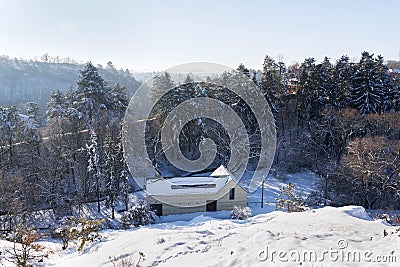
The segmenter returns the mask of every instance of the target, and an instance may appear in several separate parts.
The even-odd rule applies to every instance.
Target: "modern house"
[[[231,210],[236,206],[244,207],[247,206],[247,192],[238,184],[234,181],[231,174],[222,165],[209,176],[205,176],[199,177],[195,176],[187,177],[177,177],[168,179],[160,178],[150,178],[146,180],[147,202],[150,206],[150,209],[154,210],[158,216],[164,215],[211,211],[227,210]]]

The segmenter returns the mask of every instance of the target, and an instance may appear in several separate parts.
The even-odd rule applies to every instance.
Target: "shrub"
[[[35,231],[26,227],[22,223],[22,225],[17,226],[15,230],[12,234],[13,238],[13,247],[12,251],[8,251],[14,256],[12,260],[16,265],[24,267],[27,266],[31,266],[30,261],[42,255],[32,255],[32,252],[42,252],[46,248],[34,242],[38,239],[38,237]]]
[[[121,218],[124,228],[130,228],[131,225],[137,226],[146,225],[154,223],[157,216],[154,212],[150,210],[145,200],[138,200],[138,202],[127,211]]]
[[[237,207],[235,206],[231,213],[231,219],[241,220],[245,220],[252,216],[251,211],[252,210],[248,207]]]
[[[307,209],[302,198],[294,192],[295,187],[292,183],[288,183],[288,185],[283,187],[281,190],[280,194],[280,198],[277,199],[276,209],[279,210],[285,210],[289,212],[299,212],[304,211]]]
[[[101,220],[80,219],[73,217],[65,217],[60,221],[60,225],[54,230],[53,235],[57,238],[61,238],[63,244],[62,249],[65,250],[68,246],[68,242],[72,239],[78,246],[78,251],[82,252],[87,244],[96,241],[100,241],[103,237],[98,233],[105,219]]]

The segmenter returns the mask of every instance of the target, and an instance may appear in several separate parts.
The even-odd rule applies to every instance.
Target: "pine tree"
[[[191,74],[187,74],[187,75],[183,83],[184,84],[190,83],[194,82],[193,78],[189,75]]]
[[[384,60],[382,56],[380,55],[379,54],[375,60],[376,69],[378,78],[381,84],[382,92],[381,102],[381,106],[382,112],[390,111],[394,106],[396,99],[396,95],[397,93],[393,85],[393,81],[389,73],[387,66],[384,65]]]
[[[48,120],[56,119],[60,119],[62,118],[66,115],[66,111],[64,94],[57,90],[50,95],[50,98],[47,104],[46,116]]]
[[[249,69],[247,68],[241,63],[236,70],[241,73],[245,75],[249,78],[251,78],[251,73]]]
[[[358,109],[362,115],[373,113],[381,113],[383,109],[382,101],[384,96],[384,87],[382,83],[376,63],[373,58],[373,54],[369,54],[368,52],[363,52],[361,59],[359,63],[356,68],[353,85],[351,97],[351,103],[353,107]]]
[[[314,119],[316,112],[313,108],[314,94],[313,92],[316,90],[317,84],[316,73],[315,58],[308,58],[301,64],[300,68],[299,87],[297,95],[297,107],[299,119],[299,125],[310,124],[310,120]]]
[[[127,107],[129,103],[128,97],[125,92],[125,88],[118,83],[116,85],[110,88],[110,93],[109,91],[110,97],[110,105],[109,110],[110,110],[114,113],[113,115],[118,118],[121,119],[124,115]]]
[[[334,85],[333,83],[334,88],[330,95],[333,101],[333,108],[337,109],[349,107],[350,105],[350,95],[352,91],[353,77],[353,68],[349,61],[349,56],[342,56],[336,63],[333,72],[333,79]]]
[[[263,75],[261,81],[261,90],[263,94],[271,108],[271,109],[275,114],[277,111],[277,103],[279,100],[279,92],[282,91],[281,77],[279,67],[271,57],[266,56],[264,60],[263,69]]]
[[[281,191],[277,200],[276,209],[278,210],[282,209],[287,211],[290,212],[297,212],[304,211],[306,208],[301,197],[297,195],[294,191],[295,187],[292,183],[288,183],[288,185],[281,188]]]
[[[154,103],[162,97],[168,90],[173,88],[175,85],[171,78],[170,74],[167,72],[163,72],[165,73],[155,75],[153,79],[153,85],[150,93],[152,102]]]
[[[331,106],[331,107],[335,105],[335,94],[334,89],[335,91],[333,76],[333,67],[329,60],[329,58],[325,57],[322,63],[316,66],[316,73],[317,85],[316,90],[312,92],[314,93],[312,104],[312,109],[315,113],[315,116],[319,116],[320,112],[327,106]]]
[[[80,75],[79,79],[77,83],[78,86],[77,90],[73,92],[73,98],[72,107],[75,108],[81,118],[89,128],[98,126],[100,119],[101,114],[111,107],[112,105],[107,84],[101,76],[99,75],[98,70],[91,62],[88,62],[82,70],[80,70]]]

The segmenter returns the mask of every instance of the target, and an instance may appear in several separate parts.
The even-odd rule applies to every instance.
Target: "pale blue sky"
[[[119,68],[160,70],[182,63],[197,61],[208,61],[235,67],[242,62],[251,68],[260,68],[266,54],[276,58],[283,56],[285,62],[303,61],[307,57],[314,57],[319,61],[325,56],[335,59],[344,54],[357,58],[362,51],[366,50],[376,54],[381,54],[387,59],[399,59],[400,55],[400,1],[392,0],[380,1],[360,0],[302,1],[298,0],[286,1],[245,1],[223,0],[189,1],[166,0],[154,1],[136,1],[70,0],[66,1],[44,0],[0,0],[0,53],[14,57],[30,58],[39,57],[46,52],[52,55],[69,56],[75,59],[103,64],[110,60]]]

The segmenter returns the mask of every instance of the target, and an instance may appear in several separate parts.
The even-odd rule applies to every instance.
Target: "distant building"
[[[146,180],[147,201],[151,209],[155,211],[159,216],[164,215],[189,213],[198,212],[226,210],[231,210],[236,206],[244,207],[247,206],[247,192],[238,184],[234,181],[231,174],[222,165],[209,176],[197,177],[198,176],[186,177],[177,177],[168,179],[160,178],[150,178]]]

